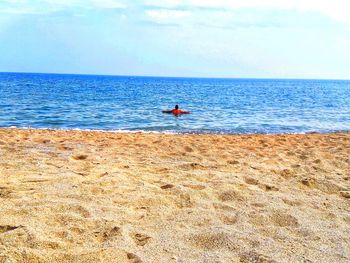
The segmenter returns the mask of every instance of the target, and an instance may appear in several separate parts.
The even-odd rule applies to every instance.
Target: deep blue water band
[[[350,131],[350,81],[320,80],[283,80],[261,79],[211,79],[97,76],[80,75],[32,74],[8,73],[0,73],[0,127],[24,127],[39,128],[117,130],[169,132],[212,133],[293,133]],[[161,110],[173,108],[176,103],[186,110],[190,110],[192,114],[179,117],[161,113]]]

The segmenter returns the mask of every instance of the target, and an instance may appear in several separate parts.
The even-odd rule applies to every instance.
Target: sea
[[[266,134],[328,132],[350,131],[350,80],[309,80],[287,79],[239,79],[193,78],[113,76],[48,74],[16,73],[0,73],[0,127],[55,129],[99,130],[115,132],[139,132],[182,133],[246,134],[261,133]],[[177,103],[181,109],[191,111],[192,114],[177,116],[163,113],[160,111],[172,109]]]

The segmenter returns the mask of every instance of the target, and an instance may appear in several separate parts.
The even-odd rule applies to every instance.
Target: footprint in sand
[[[24,246],[36,249],[40,246],[37,237],[35,233],[30,233],[24,226],[6,225],[0,225],[0,243],[4,244],[3,242],[6,241],[5,243],[6,246],[15,247],[24,247]],[[25,262],[33,262],[29,260]]]
[[[301,154],[297,157],[299,157],[299,159],[304,160],[308,159],[308,156],[305,154]]]
[[[68,150],[72,150],[73,149],[69,147],[64,145],[59,145],[57,148],[60,150],[64,151]]]
[[[296,227],[299,225],[298,220],[294,217],[281,211],[277,211],[270,216],[270,219],[274,225],[281,227]]]
[[[108,227],[104,229],[101,231],[97,231],[95,232],[95,236],[103,242],[105,242],[113,239],[122,235],[120,227],[114,226],[112,227]]]
[[[181,192],[177,194],[177,198],[175,200],[175,205],[179,208],[188,208],[193,207],[193,202],[189,193],[187,193]]]
[[[343,219],[346,223],[350,225],[350,216],[345,216]]]
[[[303,185],[310,187],[314,186],[315,184],[315,179],[306,177],[304,178],[300,181]]]
[[[73,205],[69,207],[68,210],[78,215],[79,215],[84,218],[88,218],[92,216],[91,215],[88,209],[87,209],[80,205]]]
[[[350,197],[350,191],[341,191],[339,192],[342,197],[349,199]]]
[[[132,253],[128,252],[130,253],[127,253],[127,257],[130,263],[141,263],[143,262],[136,254]]]
[[[255,212],[253,212],[249,214],[249,222],[255,226],[262,227],[269,225],[269,218],[264,214],[259,214]]]
[[[147,244],[151,238],[151,237],[148,236],[144,234],[136,233],[133,235],[133,239],[135,243],[139,246],[143,246]]]
[[[218,198],[220,201],[225,202],[235,201],[243,199],[241,197],[236,191],[232,190],[229,190],[219,193]]]
[[[260,184],[259,187],[260,188],[268,192],[271,191],[279,191],[279,188],[276,187],[272,185],[264,184]]]
[[[233,165],[238,165],[240,162],[236,160],[228,160],[227,163]]]
[[[52,142],[48,139],[38,139],[40,140],[36,140],[36,142],[44,144],[46,144],[50,142]]]
[[[313,161],[313,163],[317,164],[321,164],[319,163],[323,162],[319,159],[317,159]]]
[[[1,233],[5,233],[11,231],[12,231],[21,227],[22,226],[16,226],[4,225],[0,225],[0,235]]]
[[[242,254],[241,253],[239,263],[273,263],[277,263],[276,261],[268,257],[258,253],[254,252],[250,252]]]
[[[287,151],[287,156],[294,156],[296,154],[292,151]]]
[[[291,206],[301,206],[302,204],[302,202],[297,200],[283,199],[281,200],[286,204],[290,205]]]
[[[199,233],[201,234],[197,234],[190,236],[189,240],[193,246],[203,250],[219,250],[223,249],[230,250],[236,250],[237,248],[232,237],[225,233]]]
[[[166,185],[162,185],[160,188],[164,190],[167,189],[173,188],[175,186],[171,184],[164,184]]]
[[[325,180],[319,180],[315,183],[315,187],[325,193],[331,194],[335,194],[341,191],[347,191],[342,186],[332,182],[333,181]]]
[[[278,173],[284,178],[287,179],[289,179],[295,176],[295,172],[293,170],[287,169],[284,169]]]
[[[195,190],[202,190],[206,188],[206,186],[202,185],[189,184],[185,184],[182,186]]]
[[[238,215],[236,214],[232,215],[222,215],[221,214],[220,219],[224,224],[229,225],[233,225],[237,223],[238,219]]]
[[[180,169],[188,171],[189,170],[199,169],[203,169],[206,167],[198,163],[188,163],[186,164],[179,165],[179,167]]]
[[[77,160],[84,160],[88,158],[88,155],[82,154],[78,154],[80,155],[75,155],[71,156],[72,159]]]
[[[235,208],[231,206],[225,204],[219,203],[213,203],[213,207],[217,210],[230,211],[235,211]]]
[[[0,187],[0,198],[8,198],[10,195],[12,191],[8,188],[6,187]]]
[[[258,185],[259,181],[257,179],[249,177],[245,177],[244,179],[247,184],[254,185]]]
[[[194,151],[191,147],[187,146],[185,146],[184,149],[186,152],[193,152]]]

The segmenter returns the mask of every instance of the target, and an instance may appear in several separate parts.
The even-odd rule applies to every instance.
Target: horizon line
[[[343,81],[350,81],[350,79],[342,78],[309,78],[287,77],[286,78],[280,77],[272,78],[274,77],[212,77],[190,76],[181,76],[159,75],[160,76],[152,75],[130,75],[118,74],[84,73],[68,73],[46,72],[35,72],[5,71],[0,71],[0,74],[31,74],[54,75],[60,75],[91,76],[95,76],[118,77],[133,77],[140,78],[144,77],[145,78],[167,78],[190,79],[233,79],[254,79],[259,80],[257,79],[264,80],[308,80]]]

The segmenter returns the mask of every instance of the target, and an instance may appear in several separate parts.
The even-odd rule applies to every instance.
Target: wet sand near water
[[[67,131],[0,129],[0,262],[214,262],[350,262],[350,133],[291,135],[180,135]]]

